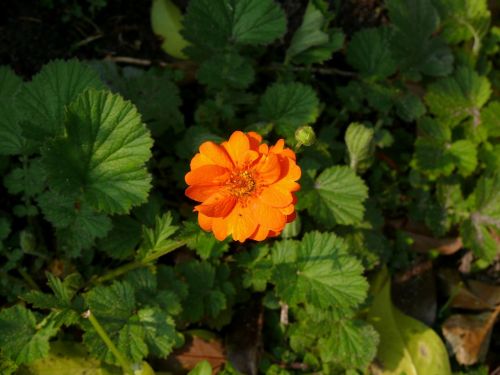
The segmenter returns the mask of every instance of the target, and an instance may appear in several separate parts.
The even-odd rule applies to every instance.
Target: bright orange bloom
[[[262,137],[254,132],[244,133],[236,130],[231,136],[229,140],[219,145],[213,142],[204,142],[199,148],[199,152],[193,158],[190,165],[191,171],[186,174],[185,181],[189,186],[185,192],[188,197],[201,203],[193,209],[198,212],[199,225],[206,231],[212,231],[218,240],[223,240],[230,234],[234,240],[242,242],[250,238],[259,241],[279,235],[287,222],[295,220],[295,208],[296,198],[294,193],[300,189],[298,182],[302,172],[296,163],[295,153],[290,148],[285,148],[283,139],[278,140],[273,147],[262,143]]]

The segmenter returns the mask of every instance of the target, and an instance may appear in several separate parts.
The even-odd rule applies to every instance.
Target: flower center
[[[232,173],[230,178],[228,182],[229,188],[232,195],[239,198],[248,195],[256,189],[256,183],[250,171],[246,170],[244,171],[239,171],[235,173]]]

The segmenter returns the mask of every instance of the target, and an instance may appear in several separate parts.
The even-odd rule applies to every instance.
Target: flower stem
[[[133,375],[132,367],[126,358],[118,349],[114,344],[104,329],[96,318],[91,312],[92,311],[88,310],[83,314],[83,317],[88,319],[92,325],[95,330],[103,341],[109,350],[113,353],[123,370],[125,374]]]
[[[135,269],[143,267],[147,267],[150,263],[163,256],[185,245],[187,243],[184,241],[177,241],[168,245],[163,248],[158,250],[147,256],[142,259],[130,262],[110,271],[105,274],[94,279],[91,282],[92,285],[100,284],[107,281],[112,280]]]

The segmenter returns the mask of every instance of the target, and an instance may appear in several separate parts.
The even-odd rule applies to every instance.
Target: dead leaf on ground
[[[495,309],[500,303],[500,286],[492,285],[479,281],[474,280],[464,281],[457,270],[449,268],[444,268],[439,271],[438,275],[444,287],[446,294],[451,297],[449,307],[477,310]]]
[[[186,339],[186,343],[183,348],[174,351],[167,359],[158,364],[160,368],[168,369],[168,371],[174,374],[184,374],[188,371],[193,369],[200,361],[207,360],[213,368],[213,374],[217,374],[226,362],[226,357],[224,348],[220,339],[215,338],[208,340],[206,340],[198,336],[188,336]]]
[[[474,315],[468,315],[458,314],[450,316],[444,323],[442,327],[443,334],[454,353],[458,362],[463,365],[471,365],[484,360],[488,350],[492,328],[500,311],[500,307],[493,311]]]

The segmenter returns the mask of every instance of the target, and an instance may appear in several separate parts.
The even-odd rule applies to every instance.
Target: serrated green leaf
[[[168,356],[177,342],[177,334],[172,320],[158,308],[148,308],[139,310],[138,315],[140,322],[145,330],[145,340],[152,354],[161,358],[164,358]]]
[[[453,56],[449,48],[439,36],[431,36],[439,26],[439,16],[437,11],[430,0],[388,0],[387,5],[389,16],[395,28],[395,33],[391,45],[392,53],[401,66],[403,70],[409,74],[418,78],[421,73],[433,76],[444,76],[448,74],[452,71]]]
[[[56,234],[59,240],[59,248],[64,251],[69,256],[75,257],[80,255],[81,251],[89,248],[94,245],[96,239],[104,237],[108,233],[112,226],[111,221],[105,214],[96,212],[85,203],[80,202],[76,199],[69,196],[63,196],[53,191],[48,191],[39,196],[38,201],[40,207],[47,221],[51,222],[53,226],[57,229]]]
[[[269,87],[264,94],[261,99],[259,107],[259,114],[263,120],[274,123],[278,134],[287,137],[293,137],[297,128],[303,125],[314,123],[319,115],[319,101],[312,87],[296,82],[291,83],[276,83]]]
[[[22,154],[27,150],[26,141],[22,134],[22,130],[19,122],[21,117],[16,106],[15,106],[12,99],[0,100],[0,155],[15,155]]]
[[[473,51],[476,53],[480,50],[481,40],[489,28],[491,15],[488,9],[488,5],[486,0],[439,0],[435,2],[443,18],[443,29],[442,34],[447,41],[454,44],[471,39],[474,39]]]
[[[98,89],[103,87],[96,72],[86,65],[75,60],[64,61],[56,60],[44,66],[40,72],[29,83],[25,84],[19,93],[18,100],[20,112],[25,123],[23,123],[23,134],[32,139],[39,141],[44,140],[48,137],[60,136],[64,133],[65,109],[77,96],[86,90],[92,88]]]
[[[255,75],[253,68],[248,59],[245,58],[234,52],[229,52],[214,55],[200,65],[197,75],[198,80],[203,84],[213,89],[221,89],[227,86],[228,87],[238,89],[245,89],[254,81]]]
[[[384,26],[379,28],[367,28],[355,33],[351,41],[348,46],[347,53],[347,60],[349,64],[359,71],[364,77],[376,80],[385,78],[395,73],[397,66],[397,62],[393,59],[390,48],[389,49],[392,36],[392,29]]]
[[[188,59],[183,50],[188,44],[181,34],[183,16],[179,8],[174,3],[172,0],[154,0],[151,9],[151,24],[153,32],[163,38],[162,48],[165,52],[174,57],[180,59]]]
[[[431,178],[435,178],[440,175],[449,176],[455,167],[455,159],[445,146],[434,141],[421,138],[418,138],[415,144],[415,151],[414,155],[415,167],[419,170],[423,171],[428,174]]]
[[[177,265],[176,269],[186,281],[188,285],[188,297],[184,300],[182,316],[188,321],[194,322],[200,320],[206,316],[217,317],[219,313],[227,307],[227,295],[234,294],[234,290],[230,293],[223,289],[223,285],[218,279],[216,282],[216,270],[212,265],[207,262],[190,261]]]
[[[125,259],[131,257],[133,254],[135,249],[141,240],[141,226],[139,222],[128,216],[120,216],[112,218],[112,227],[108,234],[98,242],[98,249],[103,251],[112,258],[117,259]]]
[[[2,102],[6,101],[10,101],[18,92],[23,82],[21,78],[17,76],[11,68],[6,66],[0,66],[0,101]]]
[[[491,89],[490,84],[487,78],[479,75],[473,70],[467,67],[463,67],[458,69],[452,77],[442,79],[430,85],[426,94],[425,100],[431,112],[449,123],[453,126],[459,123],[468,117],[473,117],[473,126],[480,126],[480,110],[488,100],[491,94]]]
[[[499,229],[492,228],[490,229],[485,225],[481,224],[480,216],[473,216],[473,218],[465,220],[460,227],[460,233],[465,246],[471,249],[476,256],[485,260],[488,264],[492,262],[500,251],[500,247],[493,234],[494,230],[498,236]]]
[[[134,315],[136,305],[133,288],[126,282],[115,282],[110,286],[106,287],[100,286],[95,287],[85,295],[85,303],[98,320],[105,330],[110,338],[121,352],[133,362],[139,362],[148,352],[148,348],[145,342],[145,333],[137,315]],[[119,364],[114,356],[91,325],[87,324],[84,326],[85,332],[83,336],[83,341],[91,354],[97,358],[111,364]]]
[[[488,132],[488,136],[492,138],[500,137],[500,101],[491,101],[481,112],[481,125],[485,127]]]
[[[283,35],[286,30],[286,19],[283,10],[272,0],[191,0],[184,17],[182,34],[194,46],[187,46],[186,51],[191,55],[195,55],[200,51],[220,51],[230,44],[243,45],[262,45],[268,44]]]
[[[149,191],[151,178],[144,164],[148,161],[151,155],[152,140],[134,106],[117,95],[102,91],[89,90],[82,94],[67,108],[66,135],[53,141],[43,151],[43,161],[49,177],[49,185],[56,191],[64,195],[81,192],[84,200],[97,209],[109,213],[127,213],[132,206],[145,202]]]
[[[470,175],[471,173],[475,171],[477,164],[477,152],[476,147],[473,143],[468,140],[460,140],[453,143],[448,150],[454,158],[458,171],[461,175],[466,176]]]
[[[14,168],[4,179],[4,184],[10,194],[18,194],[22,193],[27,197],[34,197],[42,192],[45,187],[46,178],[46,174],[40,159],[35,159],[27,163],[26,167]]]
[[[192,222],[186,222],[182,231],[181,237],[186,239],[187,246],[198,254],[203,261],[210,258],[218,258],[225,252],[229,250],[229,240],[219,241],[212,235],[202,230],[199,225]]]
[[[179,109],[182,103],[178,86],[174,83],[171,72],[165,69],[160,71],[154,69],[150,69],[145,72],[139,69],[131,68],[123,68],[123,77],[120,77],[115,84],[118,92],[137,106],[138,111],[141,115],[142,121],[146,123],[153,135],[158,136],[168,131],[180,132],[184,127],[184,117],[182,113]]]
[[[308,189],[304,188],[300,195],[300,199],[304,200],[303,207],[307,208],[312,217],[320,223],[328,227],[332,227],[336,224],[343,224],[345,225],[359,223],[363,217],[364,211],[363,201],[367,198],[368,194],[367,187],[361,178],[357,176],[353,170],[348,167],[337,166],[329,168],[322,172],[312,185]]]
[[[170,238],[177,230],[177,226],[172,225],[172,216],[169,211],[161,216],[156,217],[155,222],[155,226],[152,228],[148,228],[147,226],[143,226],[143,241],[138,252],[137,257],[139,259],[144,259],[153,256],[157,253],[161,253],[170,248],[174,249],[177,247],[172,247],[174,243]]]
[[[323,361],[328,362],[333,362],[340,365],[344,368],[356,368],[361,370],[365,370],[375,357],[379,340],[379,335],[371,325],[359,320],[348,320],[344,321],[339,321],[328,328],[330,332],[327,338],[320,339],[319,343],[320,351],[320,355]]]
[[[270,250],[268,246],[257,245],[249,251],[237,254],[236,259],[243,272],[243,286],[246,288],[252,288],[258,292],[264,292],[272,275],[272,263],[270,257]]]
[[[56,330],[52,326],[48,325],[41,328],[37,327],[35,316],[31,311],[20,305],[16,305],[12,307],[3,309],[0,313],[0,347],[5,355],[17,364],[29,363],[46,356],[49,351],[49,339],[56,334]]]
[[[408,122],[412,122],[416,120],[425,114],[426,108],[424,104],[420,98],[415,95],[411,93],[407,93],[397,99],[396,104],[396,112],[400,118]]]
[[[349,164],[352,169],[356,171],[365,171],[371,164],[374,151],[374,132],[373,128],[367,126],[359,123],[351,123],[348,127],[345,134],[345,140],[348,152]]]
[[[330,41],[329,35],[323,30],[326,22],[326,18],[322,12],[317,6],[314,1],[309,1],[301,25],[295,32],[290,42],[290,44],[286,52],[286,56],[285,61],[292,61],[294,57],[312,48],[323,46]]]
[[[365,299],[368,284],[362,275],[363,269],[358,261],[347,253],[347,247],[343,240],[330,233],[309,232],[304,236],[301,242],[283,241],[276,243],[273,255],[274,270],[272,280],[276,287],[276,294],[287,303],[291,305],[296,305],[300,303],[307,303],[320,308],[333,307],[339,310],[348,310],[353,308]]]

